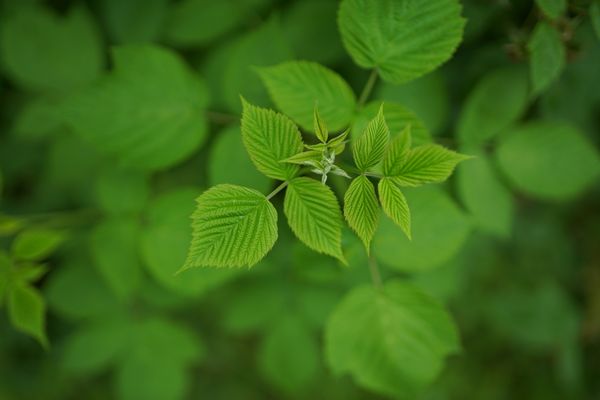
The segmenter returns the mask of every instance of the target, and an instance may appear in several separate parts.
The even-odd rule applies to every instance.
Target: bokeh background
[[[254,68],[297,59],[318,61],[340,73],[359,94],[370,72],[356,67],[342,45],[336,22],[337,0],[110,0],[68,1],[0,0],[0,288],[0,297],[5,297],[8,274],[23,283],[26,307],[16,322],[5,298],[0,301],[0,400],[107,399],[382,399],[347,377],[332,376],[322,350],[324,323],[347,290],[370,279],[362,243],[348,230],[343,234],[348,267],[311,251],[295,239],[283,220],[278,243],[266,259],[250,270],[193,270],[174,276],[183,263],[190,240],[190,219],[195,197],[215,183],[243,184],[268,194],[274,183],[256,172],[242,146],[239,129],[240,93],[256,104],[274,107]],[[422,399],[600,399],[600,198],[598,145],[600,141],[600,5],[591,1],[570,1],[554,15],[553,9],[525,0],[463,0],[466,31],[456,55],[440,69],[402,86],[378,82],[371,98],[411,110],[423,123],[423,132],[445,146],[479,156],[461,166],[448,184],[407,193],[413,214],[413,242],[385,219],[373,242],[384,276],[413,281],[448,307],[459,328],[463,351],[450,359]],[[186,89],[194,127],[182,142],[156,141],[138,135],[125,145],[131,119],[145,119],[150,129],[165,133],[181,121],[171,115],[170,102],[182,101],[175,91]],[[86,91],[107,79],[115,85],[126,75],[149,70],[159,79],[143,80],[104,100],[112,118],[80,120],[73,103],[85,107]],[[172,67],[144,63],[119,72],[118,52],[126,46],[155,46],[175,57]],[[532,76],[548,54],[563,58],[554,79],[531,92]],[[545,43],[536,57],[532,37],[540,23],[546,23],[559,38],[558,47]],[[164,114],[143,113],[147,104],[164,104]],[[375,103],[355,117],[358,125],[378,107]],[[348,184],[341,178],[332,183],[340,195]],[[193,78],[177,81],[181,68],[188,68]],[[139,101],[139,112],[126,106]],[[158,91],[165,97],[151,98]]]

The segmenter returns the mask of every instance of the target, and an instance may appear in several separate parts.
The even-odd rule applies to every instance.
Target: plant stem
[[[266,197],[268,201],[278,193],[288,186],[289,181],[284,181],[278,186],[269,194]]]
[[[365,104],[369,97],[372,91],[377,80],[378,74],[377,70],[373,69],[362,91],[358,101],[358,106],[361,107]]]
[[[375,287],[379,289],[383,288],[383,285],[379,269],[378,264],[374,256],[370,255],[368,259],[368,262],[372,280]]]

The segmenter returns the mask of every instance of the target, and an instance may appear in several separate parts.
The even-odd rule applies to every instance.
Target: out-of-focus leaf
[[[203,82],[191,72],[177,55],[165,49],[148,45],[130,45],[116,48],[113,52],[115,67],[112,73],[98,84],[69,99],[63,108],[68,125],[79,135],[92,143],[100,150],[118,159],[120,164],[139,169],[150,170],[163,169],[181,161],[193,153],[204,140],[207,128],[202,110],[208,104],[208,94]]]
[[[461,142],[476,145],[488,141],[504,131],[524,113],[528,100],[528,78],[524,69],[515,67],[496,69],[485,75],[477,84],[468,97],[461,113],[457,128],[458,137]]]
[[[209,161],[209,181],[211,185],[226,183],[248,186],[262,192],[266,192],[269,188],[272,181],[259,172],[253,164],[243,144],[240,127],[235,124],[219,132],[212,146]]]
[[[350,123],[356,105],[356,101],[353,91],[343,78],[333,71],[317,63],[304,61],[294,61],[259,69],[259,74],[266,86],[274,102],[283,113],[289,116],[307,131],[314,131],[313,117],[315,106],[318,108],[319,114],[330,130],[335,131],[341,130]]]
[[[171,7],[166,24],[165,37],[167,41],[177,46],[188,47],[205,45],[236,27],[244,18],[248,17],[244,2],[229,0],[214,1],[210,0],[184,0],[176,3]]]
[[[392,281],[379,290],[369,285],[355,288],[345,297],[332,314],[326,328],[325,341],[327,359],[335,374],[350,373],[360,385],[390,396],[402,396],[408,398],[415,398],[427,384],[431,383],[440,371],[446,356],[459,351],[460,345],[457,331],[450,317],[441,305],[412,285],[397,281]]]
[[[487,232],[503,237],[508,237],[511,231],[514,209],[512,196],[508,189],[500,182],[493,165],[483,151],[467,150],[475,158],[458,167],[457,174],[458,195],[466,208],[472,215],[474,224],[479,228]]]
[[[411,220],[412,240],[408,239],[398,227],[388,218],[382,218],[379,228],[375,235],[373,243],[373,252],[380,261],[389,266],[402,271],[422,271],[434,268],[453,257],[459,250],[465,241],[470,230],[470,225],[467,217],[446,194],[436,187],[424,187],[405,191],[406,198],[411,208]]]
[[[537,25],[528,44],[528,49],[530,53],[530,70],[533,87],[532,89],[535,94],[541,93],[551,84],[558,79],[564,68],[566,61],[566,51],[560,34],[556,29],[546,22],[540,22]]]
[[[11,323],[15,328],[33,337],[41,343],[44,347],[48,347],[48,340],[46,334],[45,312],[46,308],[45,301],[39,292],[34,288],[28,285],[20,284],[16,284],[10,287],[7,300],[8,304],[8,311]]]
[[[64,91],[85,85],[97,78],[103,65],[103,56],[99,35],[91,17],[85,9],[80,7],[71,9],[67,15],[62,17],[41,6],[19,8],[3,22],[0,32],[0,58],[8,75],[20,86],[27,90],[44,91]]]
[[[465,21],[461,16],[461,4],[454,0],[432,0],[424,4],[407,0],[383,0],[374,2],[367,0],[344,0],[340,5],[338,16],[338,23],[344,45],[356,63],[363,68],[376,68],[383,79],[397,84],[409,81],[434,70],[451,57],[461,40]]]
[[[259,349],[258,361],[260,369],[265,378],[275,386],[287,393],[294,394],[301,393],[316,381],[318,369],[319,351],[316,339],[307,327],[306,323],[297,316],[288,314],[279,319],[267,332]]]
[[[567,0],[535,0],[537,5],[546,15],[552,19],[556,19],[567,10]]]
[[[593,144],[576,129],[568,124],[548,121],[536,121],[512,129],[510,133],[500,141],[496,155],[500,168],[513,186],[520,191],[539,198],[554,200],[568,200],[580,194],[592,185],[597,180],[600,173],[600,157]]]
[[[63,233],[53,230],[38,228],[34,228],[24,231],[16,237],[12,245],[11,256],[18,260],[36,261],[45,259],[52,254],[64,240],[65,236]]]
[[[595,31],[598,38],[599,40],[600,38],[600,1],[598,0],[594,0],[591,6],[590,7],[590,17]]]
[[[145,206],[149,196],[150,189],[147,175],[140,172],[109,167],[101,172],[95,183],[98,202],[101,207],[109,214],[118,215],[140,213]]]
[[[140,43],[151,42],[157,39],[163,29],[168,8],[168,0],[102,0],[100,3],[102,15],[107,30],[112,40],[118,44],[131,43]]]
[[[141,277],[141,267],[137,248],[140,230],[136,220],[116,218],[104,221],[98,224],[94,229],[91,236],[91,250],[96,268],[109,286],[120,299],[130,300],[140,285]]]

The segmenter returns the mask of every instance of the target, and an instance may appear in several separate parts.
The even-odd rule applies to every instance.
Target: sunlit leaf
[[[349,225],[357,234],[363,242],[368,252],[370,248],[370,243],[377,227],[379,216],[379,207],[374,186],[365,175],[360,175],[352,181],[344,196],[344,215]]]

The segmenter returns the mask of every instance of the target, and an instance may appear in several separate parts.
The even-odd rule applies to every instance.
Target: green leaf
[[[163,287],[175,293],[187,296],[200,296],[213,289],[222,285],[245,271],[240,269],[202,268],[189,269],[183,274],[176,274],[186,260],[192,236],[192,229],[190,225],[190,216],[195,210],[195,199],[201,190],[193,187],[182,187],[175,190],[169,191],[159,196],[150,203],[145,219],[146,223],[141,233],[140,251],[144,265],[151,276]]]
[[[459,166],[457,170],[457,179],[458,195],[465,207],[473,217],[473,221],[477,227],[486,232],[505,238],[509,237],[511,231],[514,211],[513,199],[509,190],[500,182],[492,164],[484,152],[471,149],[468,151],[475,155],[474,159]]]
[[[68,320],[72,320],[96,318],[102,318],[108,316],[113,316],[120,313],[122,309],[122,305],[95,269],[90,266],[91,262],[87,259],[73,259],[58,268],[49,275],[49,281],[45,286],[45,296],[51,309],[58,315]]]
[[[177,55],[165,49],[148,45],[117,47],[113,52],[114,71],[98,84],[68,100],[64,108],[65,117],[69,126],[82,137],[94,144],[101,151],[117,158],[121,164],[139,169],[150,170],[164,169],[181,161],[194,153],[204,140],[207,128],[202,109],[208,104],[208,93],[202,81],[191,72]]]
[[[224,129],[218,133],[211,147],[208,163],[208,172],[209,182],[211,186],[223,183],[226,183],[249,186],[261,192],[265,192],[270,189],[272,181],[256,170],[244,146],[242,139],[241,130],[239,125],[234,125]]]
[[[328,136],[329,134],[327,126],[319,114],[317,106],[315,106],[314,111],[313,121],[314,131],[317,137],[322,143],[326,143],[328,140]]]
[[[390,134],[383,113],[383,106],[381,106],[376,116],[368,123],[361,136],[353,142],[353,156],[358,169],[363,172],[376,165],[382,160],[385,149],[388,143]]]
[[[289,163],[300,165],[306,165],[316,167],[321,161],[323,156],[322,151],[318,151],[310,150],[311,151],[302,152],[295,155],[291,157],[285,159],[284,162]]]
[[[64,240],[65,238],[63,233],[53,230],[38,228],[33,228],[23,232],[17,236],[12,245],[11,256],[18,260],[37,261],[45,259],[53,253]]]
[[[361,110],[355,118],[352,128],[352,136],[355,140],[360,136],[371,119],[375,117],[382,104],[386,123],[389,129],[392,138],[399,134],[410,125],[413,139],[416,145],[424,144],[431,142],[431,136],[429,131],[415,113],[398,103],[374,101],[368,104]]]
[[[344,215],[349,225],[357,234],[361,239],[369,254],[370,249],[370,243],[377,228],[379,217],[379,207],[374,187],[370,180],[364,175],[360,175],[352,181],[344,196]]]
[[[288,115],[304,129],[308,131],[313,131],[314,110],[315,104],[318,108],[321,116],[331,131],[337,131],[342,129],[350,123],[356,106],[356,100],[353,92],[349,85],[335,72],[317,63],[302,61],[294,61],[280,64],[272,67],[260,68],[258,72],[269,92],[274,102],[281,111]]]
[[[77,331],[68,338],[66,344],[64,351],[63,362],[64,367],[69,373],[80,375],[89,375],[101,373],[116,362],[121,353],[125,350],[130,338],[130,325],[118,318],[113,320],[97,321],[85,326]]]
[[[8,311],[11,323],[15,328],[35,338],[43,347],[48,347],[49,343],[45,331],[45,303],[43,298],[36,289],[28,285],[17,284],[10,288],[8,299]]]
[[[104,26],[115,43],[121,44],[126,43],[140,43],[151,42],[158,38],[162,31],[166,13],[168,8],[169,0],[130,0],[126,1],[118,0],[104,0],[98,4],[104,21]],[[143,8],[143,13],[138,11]]]
[[[384,177],[379,181],[378,190],[382,207],[387,216],[391,218],[393,222],[399,226],[408,238],[409,240],[412,238],[411,229],[411,220],[409,207],[405,197],[400,188],[401,185],[397,183],[395,178]]]
[[[343,0],[340,5],[338,16],[338,23],[344,45],[355,62],[363,68],[376,68],[383,79],[392,83],[398,84],[409,81],[434,70],[451,57],[461,40],[465,21],[461,16],[461,4],[455,0],[432,0],[424,3],[407,0]]]
[[[441,146],[433,144],[429,144],[414,148],[406,155],[403,163],[399,165],[395,165],[390,171],[398,174],[393,176],[395,183],[402,186],[417,186],[428,183],[437,183],[445,181],[452,173],[457,164],[470,158],[470,156],[466,156],[447,149]]]
[[[401,228],[388,217],[381,218],[380,224],[373,240],[373,254],[384,264],[404,272],[426,271],[436,268],[456,255],[466,241],[471,228],[468,217],[452,200],[448,195],[436,187],[429,186],[417,189],[406,188],[403,192],[410,206],[412,240],[408,239]]]
[[[91,252],[97,269],[108,285],[120,299],[130,300],[134,295],[140,284],[142,277],[142,272],[137,247],[140,232],[140,228],[136,220],[117,218],[102,221],[93,229],[91,237]]]
[[[445,357],[461,350],[457,330],[450,317],[441,305],[412,285],[398,281],[392,281],[380,290],[368,285],[358,287],[352,290],[335,309],[328,322],[325,334],[325,349],[328,362],[335,374],[351,373],[359,385],[395,398],[401,393],[403,398],[417,398],[420,392],[437,377],[442,368]]]
[[[3,306],[5,296],[8,292],[9,287],[10,283],[11,275],[12,264],[10,259],[4,251],[0,250],[0,306]]]
[[[333,256],[345,263],[341,247],[341,237],[342,217],[336,197],[329,187],[313,179],[302,177],[290,180],[286,193],[284,203],[284,211],[290,226],[295,235],[309,247],[316,251]]]
[[[545,15],[552,19],[556,19],[562,15],[566,11],[567,7],[567,0],[535,0],[538,7],[543,11]]]
[[[298,316],[288,314],[277,320],[266,333],[259,349],[258,359],[260,370],[267,380],[275,386],[292,395],[302,393],[317,381],[319,362],[319,349],[316,339],[302,320]]]
[[[186,329],[166,320],[156,318],[141,321],[132,327],[132,336],[137,340],[132,340],[126,352],[121,355],[121,361],[117,368],[116,385],[120,400],[141,400],[154,398],[163,400],[175,400],[185,398],[191,382],[187,370],[191,364],[197,361],[202,357],[204,350],[197,338]]]
[[[102,171],[95,183],[96,187],[97,200],[102,209],[108,213],[114,215],[133,214],[141,212],[145,206],[149,196],[150,189],[147,175],[136,171],[126,170],[111,167]]]
[[[252,266],[259,262],[271,249],[277,239],[277,212],[271,203],[260,193],[252,189],[234,185],[220,184],[206,191],[197,200],[197,207],[192,217],[193,238],[187,260],[185,264],[185,269],[193,267],[235,267]]]
[[[385,176],[394,176],[399,175],[402,170],[402,166],[405,164],[409,155],[412,142],[411,126],[407,125],[404,130],[394,137],[390,142],[384,153],[383,164],[382,169]]]
[[[270,178],[281,180],[288,180],[297,175],[299,168],[295,165],[281,161],[302,151],[303,143],[299,130],[289,118],[273,111],[255,106],[242,99],[243,106],[242,123],[242,138],[247,151],[257,169]]]
[[[471,144],[481,144],[490,140],[513,124],[525,112],[528,102],[528,77],[524,68],[509,67],[495,70],[485,75],[477,84],[468,97],[458,122],[458,137],[461,142]]]
[[[538,121],[523,125],[514,129],[500,141],[496,155],[500,167],[511,184],[517,189],[532,196],[552,200],[566,200],[571,199],[579,195],[595,183],[600,174],[600,158],[593,144],[576,129],[570,125],[563,123]]]
[[[566,60],[566,51],[559,32],[549,24],[545,22],[539,22],[536,27],[528,43],[528,49],[530,53],[530,71],[534,93],[538,94],[544,91],[555,81],[559,78],[565,66]]]
[[[166,22],[165,37],[167,41],[177,46],[184,47],[190,47],[206,45],[210,44],[213,40],[233,29],[246,17],[246,10],[243,3],[229,0],[220,1],[202,0],[184,0],[172,5]]]
[[[599,40],[600,38],[600,0],[594,0],[590,7],[590,11],[589,12],[593,27]]]
[[[21,7],[9,17],[3,20],[0,32],[0,57],[7,73],[17,84],[28,90],[45,91],[66,91],[88,84],[98,77],[104,62],[100,37],[89,13],[82,7],[73,8],[63,17],[41,6],[33,7]]]

